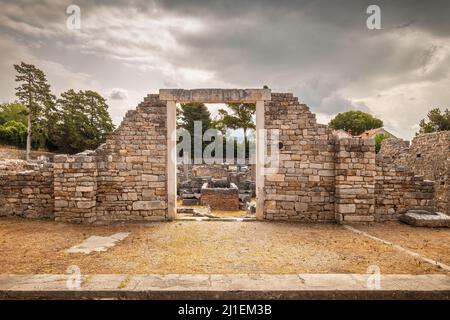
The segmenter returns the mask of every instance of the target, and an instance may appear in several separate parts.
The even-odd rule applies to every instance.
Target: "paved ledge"
[[[450,299],[450,275],[382,275],[380,281],[381,289],[370,289],[367,284],[371,275],[361,274],[311,274],[277,275],[186,275],[182,274],[164,275],[106,275],[98,274],[81,276],[80,289],[69,289],[73,275],[61,275],[42,274],[38,275],[0,275],[0,299],[349,299]]]

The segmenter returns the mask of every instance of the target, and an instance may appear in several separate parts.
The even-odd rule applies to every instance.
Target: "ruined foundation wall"
[[[265,103],[265,130],[279,130],[280,149],[279,154],[279,168],[277,173],[265,176],[265,203],[264,218],[270,220],[331,221],[335,221],[334,198],[335,172],[335,141],[331,129],[324,125],[317,124],[315,116],[306,105],[299,103],[297,98],[288,93],[272,93],[272,100]],[[269,156],[271,156],[271,144],[269,141],[267,147]]]
[[[40,165],[26,165],[27,169],[21,168],[9,168],[6,164],[0,171],[0,216],[18,216],[26,218],[52,219],[54,215],[53,182],[53,172],[51,164],[42,164]]]
[[[216,210],[234,211],[239,210],[239,191],[236,185],[231,183],[230,188],[215,188],[205,183],[201,190],[201,201],[202,205],[208,205],[211,209]]]

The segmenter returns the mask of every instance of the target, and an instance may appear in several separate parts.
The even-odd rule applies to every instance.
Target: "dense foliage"
[[[427,113],[428,120],[422,119],[419,124],[420,128],[419,133],[427,133],[450,130],[450,112],[447,108],[443,112],[438,108],[434,108]]]
[[[90,90],[77,92],[72,89],[65,92],[57,99],[52,93],[44,72],[33,65],[23,63],[14,66],[17,72],[16,81],[20,84],[16,89],[17,102],[0,104],[0,143],[27,148],[27,158],[31,148],[45,148],[55,152],[76,153],[89,149],[95,149],[106,140],[106,136],[115,129],[108,111],[108,106],[105,99],[98,93]]]
[[[329,123],[330,127],[336,130],[341,129],[345,131],[350,131],[352,135],[358,135],[362,133],[367,130],[378,128],[383,126],[383,121],[367,113],[357,110],[351,110],[346,112],[340,113],[332,119]]]

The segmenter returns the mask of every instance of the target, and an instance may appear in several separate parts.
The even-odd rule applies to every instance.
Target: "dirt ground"
[[[177,204],[177,208],[192,208],[197,210],[200,212],[205,213],[209,213],[217,217],[230,218],[239,218],[248,217],[249,215],[245,210],[241,210],[229,211],[212,209],[212,210],[208,209],[206,206],[198,205],[182,205],[182,201],[178,199]],[[180,217],[192,216],[192,214],[177,213],[177,216]]]
[[[216,274],[220,273],[235,274],[249,273],[256,274],[329,273],[366,273],[368,266],[377,265],[384,274],[421,274],[450,273],[440,268],[396,250],[384,244],[352,232],[339,225],[259,222],[228,222],[212,221],[208,222],[180,221],[143,224],[119,224],[111,226],[84,226],[42,221],[2,218],[0,222],[0,274],[11,273],[65,273],[69,265],[77,265],[83,273],[169,274],[174,273],[197,274]],[[369,233],[410,249],[430,258],[450,264],[450,229],[421,229],[395,223],[355,226]],[[129,236],[108,251],[83,254],[66,253],[65,250],[93,235],[108,236],[118,232],[130,232]]]
[[[356,226],[359,230],[367,232],[376,237],[392,242],[428,258],[450,265],[450,229],[446,228],[419,228],[400,223],[390,222],[392,223],[380,224],[376,224],[372,226]]]

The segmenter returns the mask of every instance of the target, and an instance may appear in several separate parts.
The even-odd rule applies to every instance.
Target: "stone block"
[[[135,201],[137,202],[133,202],[133,210],[148,210],[161,209],[165,209],[166,207],[166,205],[164,201]]]

